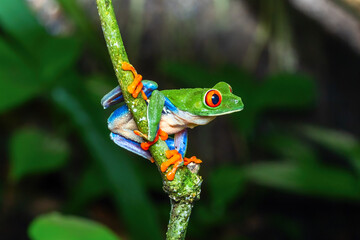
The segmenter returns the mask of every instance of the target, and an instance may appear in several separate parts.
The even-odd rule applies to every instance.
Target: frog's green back
[[[188,89],[166,90],[160,91],[179,109],[191,113],[195,115],[204,116],[212,116],[228,114],[237,111],[241,111],[244,106],[240,97],[237,96],[232,93],[230,85],[224,82],[220,82],[212,88],[196,88]],[[213,89],[219,91],[221,95],[221,103],[216,107],[211,107],[206,103],[205,98],[206,94]]]

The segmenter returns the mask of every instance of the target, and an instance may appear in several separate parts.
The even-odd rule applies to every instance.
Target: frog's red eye
[[[213,89],[208,91],[205,96],[205,102],[208,106],[212,107],[216,107],[220,105],[222,100],[222,98],[221,93],[217,90]]]
[[[228,84],[230,91],[231,94],[233,91],[231,86],[229,85]]]

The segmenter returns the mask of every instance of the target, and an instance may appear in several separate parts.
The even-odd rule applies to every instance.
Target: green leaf
[[[259,144],[263,145],[266,148],[270,151],[278,155],[295,161],[300,164],[306,165],[310,165],[318,163],[318,158],[314,150],[307,144],[298,138],[294,137],[287,133],[279,131],[277,131],[273,133],[267,133],[264,137],[260,139]]]
[[[49,213],[41,216],[35,219],[31,224],[28,231],[31,240],[98,240],[119,240],[119,238],[111,231],[103,225],[93,221],[83,218],[72,216],[64,216],[58,213]]]
[[[48,37],[41,45],[37,46],[37,51],[32,55],[37,59],[40,76],[44,79],[48,81],[54,80],[62,74],[67,70],[74,67],[75,64],[80,55],[81,49],[80,43],[77,39],[73,38]]]
[[[15,51],[7,42],[0,38],[0,112],[5,111],[22,103],[39,94],[43,91],[50,87],[55,80],[68,69],[72,67],[79,55],[79,42],[74,39],[52,39],[37,48],[37,52],[38,56],[27,56],[19,54],[19,51]],[[38,59],[34,61],[35,58],[39,58]]]
[[[12,137],[10,143],[10,177],[12,180],[19,181],[23,176],[39,173],[43,173],[55,170],[63,166],[66,162],[69,154],[69,150],[67,144],[62,139],[50,136],[43,132],[36,129],[27,128],[16,131]]]
[[[305,135],[314,141],[318,143],[332,151],[345,157],[352,165],[359,175],[360,173],[360,143],[355,137],[348,133],[329,129],[312,126],[302,126],[298,129],[302,132],[301,133]]]
[[[41,84],[39,84],[39,80],[33,69],[30,65],[25,62],[24,58],[15,51],[4,41],[0,37],[0,112],[4,111],[25,101],[34,96],[40,92],[42,88]]]
[[[27,51],[33,52],[37,52],[37,47],[41,46],[44,38],[47,34],[43,28],[38,22],[34,15],[30,10],[28,6],[24,0],[0,0],[0,24],[1,28],[5,30],[9,34],[13,36]]]
[[[306,195],[332,198],[347,199],[359,199],[360,197],[359,182],[355,176],[348,172],[340,169],[318,166],[306,167],[297,165],[292,163],[280,162],[276,162],[272,163],[259,163],[245,168],[245,173],[248,179],[262,185]]]
[[[81,49],[79,41],[73,38],[62,38],[50,36],[37,21],[27,6],[26,1],[20,0],[2,0],[0,3],[0,28],[5,30],[10,36],[11,41],[6,41],[0,37],[0,112],[16,106],[30,99],[49,87],[56,79],[61,74],[73,66],[79,55]]]

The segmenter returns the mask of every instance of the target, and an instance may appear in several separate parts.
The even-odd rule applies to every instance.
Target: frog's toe
[[[184,164],[185,166],[192,162],[197,163],[195,164],[199,164],[203,162],[202,161],[194,156],[190,157],[192,158],[186,158],[185,156],[184,160]]]
[[[155,138],[153,141],[149,141],[141,143],[141,147],[142,149],[147,151],[150,147],[158,141],[159,137],[164,141],[168,139],[168,134],[160,129],[159,129]],[[137,130],[135,130],[134,133],[139,136],[144,137],[142,138],[148,139],[148,137],[139,131]]]
[[[176,150],[169,150],[165,152],[166,156],[168,159],[168,160],[162,163],[160,167],[161,171],[164,172],[172,165],[173,165],[173,167],[166,175],[167,179],[171,181],[172,180],[174,179],[178,167],[180,167],[183,162],[181,154]]]
[[[141,92],[144,99],[147,100],[147,97],[144,91],[143,90],[143,84],[141,83],[142,79],[142,75],[138,74],[134,67],[129,63],[125,62],[123,62],[121,66],[122,70],[126,71],[130,71],[132,72],[134,76],[134,80],[128,87],[128,92],[131,93],[134,98],[136,98],[140,92]]]

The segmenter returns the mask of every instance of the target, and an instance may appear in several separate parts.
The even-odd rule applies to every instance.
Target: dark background
[[[221,81],[229,82],[235,94],[242,97],[245,107],[242,112],[218,118],[207,126],[202,126],[189,131],[188,157],[194,155],[203,160],[200,173],[204,179],[200,201],[195,203],[186,239],[360,239],[360,146],[358,138],[360,131],[359,84],[360,76],[359,59],[360,47],[360,4],[354,0],[325,1],[285,0],[248,1],[242,0],[150,0],[113,0],[124,42],[130,61],[145,78],[156,81],[161,89],[193,87],[210,87]],[[0,239],[28,239],[28,226],[37,216],[55,211],[65,215],[81,216],[104,224],[122,239],[155,239],[164,238],[170,207],[169,200],[162,190],[161,178],[154,165],[116,146],[108,137],[106,119],[115,108],[104,111],[99,100],[117,84],[100,27],[95,1],[49,0],[1,0],[0,5],[0,147],[2,160],[0,164]]]

